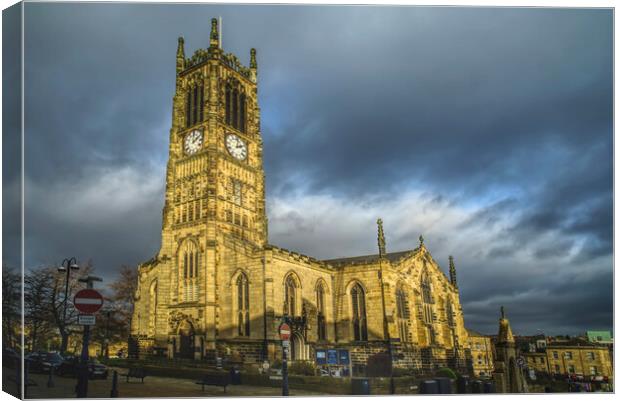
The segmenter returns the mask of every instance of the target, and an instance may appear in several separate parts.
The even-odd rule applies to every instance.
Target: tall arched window
[[[435,343],[435,333],[432,325],[433,321],[433,313],[432,302],[433,304],[431,289],[431,282],[429,277],[427,273],[424,273],[422,278],[421,287],[422,291],[423,311],[423,320],[427,328],[428,338],[431,344]]]
[[[294,279],[292,275],[290,275],[286,278],[285,285],[285,310],[288,316],[295,316],[296,310],[296,284]]]
[[[247,98],[243,90],[243,88],[237,81],[232,81],[227,83],[225,89],[225,120],[226,124],[242,132],[246,132],[247,104]]]
[[[446,308],[446,316],[448,325],[451,327],[455,325],[454,314],[452,302],[448,297]]]
[[[356,283],[351,290],[352,319],[353,335],[355,341],[364,341],[368,340],[367,331],[366,310],[364,290],[359,283]]]
[[[179,270],[179,300],[182,302],[192,302],[198,300],[199,287],[198,283],[200,260],[200,251],[194,242],[190,240],[183,245],[179,253],[179,259],[180,263]]]
[[[398,288],[396,293],[397,313],[397,319],[399,331],[399,334],[401,342],[409,342],[409,335],[408,320],[409,316],[408,309],[406,294],[402,288]]]
[[[203,121],[204,117],[204,85],[202,83],[192,86],[194,87],[189,88],[186,94],[186,127],[190,127],[199,123]]]
[[[317,317],[317,334],[318,340],[326,340],[326,327],[325,304],[325,289],[323,283],[319,282],[316,288],[316,295]]]
[[[148,335],[151,336],[155,335],[156,328],[157,322],[157,302],[158,304],[157,295],[157,282],[155,279],[151,284],[149,291],[149,320]]]
[[[249,285],[248,280],[245,274],[241,273],[237,279],[236,283],[237,295],[237,313],[238,335],[243,336],[249,336],[250,334],[249,298]]]

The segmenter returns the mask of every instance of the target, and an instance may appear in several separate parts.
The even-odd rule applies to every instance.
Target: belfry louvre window
[[[249,300],[249,285],[247,277],[244,274],[240,274],[236,281],[237,293],[237,313],[238,335],[243,336],[249,336],[250,334]]]
[[[317,336],[319,340],[326,340],[326,329],[325,306],[325,290],[322,283],[319,283],[316,290],[317,314]]]
[[[246,132],[247,105],[247,101],[245,93],[237,87],[239,85],[228,83],[225,89],[225,120],[226,124],[242,132]]]
[[[203,121],[204,117],[204,88],[203,84],[192,86],[187,92],[186,95],[186,127],[190,127],[199,123]]]
[[[367,341],[368,337],[367,332],[366,309],[365,304],[365,297],[364,290],[358,282],[351,290],[352,314],[352,318],[353,336],[355,341]]]

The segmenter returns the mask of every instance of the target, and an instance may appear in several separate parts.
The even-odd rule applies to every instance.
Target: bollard
[[[457,378],[457,393],[460,394],[464,394],[468,393],[469,381],[469,377],[467,376],[461,376]]]
[[[438,384],[436,380],[424,380],[420,382],[419,391],[420,394],[439,394],[439,388]]]
[[[471,392],[475,394],[483,393],[482,392],[482,382],[478,380],[475,380],[471,382]]]
[[[485,382],[483,385],[484,394],[485,393],[495,393],[494,383],[492,382]]]
[[[53,368],[55,368],[51,365],[50,364],[50,368],[48,376],[47,387],[50,388],[54,387],[53,374]]]
[[[112,387],[110,395],[111,398],[117,398],[119,397],[118,388],[118,374],[116,370],[114,370],[113,373],[112,383]]]
[[[439,394],[452,394],[452,392],[451,379],[446,377],[438,377],[440,378],[436,378],[433,380],[437,381],[438,385]]]

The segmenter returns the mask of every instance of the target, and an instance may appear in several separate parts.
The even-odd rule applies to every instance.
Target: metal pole
[[[284,346],[284,340],[283,343],[282,341],[283,345],[282,347],[283,351],[283,356],[282,373],[283,379],[282,396],[289,396],[288,377],[287,356],[287,347]]]
[[[89,351],[90,326],[84,324],[83,340],[80,364],[78,375],[78,382],[76,388],[77,398],[86,398],[88,391],[88,379],[89,373],[88,369]],[[87,288],[91,289],[94,287],[93,282],[102,280],[99,278],[90,276],[80,280],[86,282]]]
[[[117,398],[119,397],[118,388],[118,372],[115,370],[113,371],[112,388],[110,396],[112,398]]]

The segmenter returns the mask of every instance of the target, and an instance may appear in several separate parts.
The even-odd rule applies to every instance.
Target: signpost
[[[88,362],[89,356],[88,351],[90,332],[90,326],[94,324],[95,318],[93,314],[100,310],[103,304],[103,296],[97,291],[93,289],[93,285],[94,281],[101,281],[99,277],[89,276],[79,280],[87,284],[87,288],[77,292],[74,297],[74,305],[77,310],[85,315],[78,316],[78,323],[84,325],[82,348],[80,364],[78,375],[78,380],[76,388],[76,394],[77,398],[86,398],[88,391]]]
[[[283,352],[282,369],[282,375],[283,383],[282,392],[282,396],[289,396],[288,381],[288,369],[287,364],[288,350],[290,345],[289,341],[291,333],[290,326],[284,322],[279,327],[279,334],[282,341]]]

